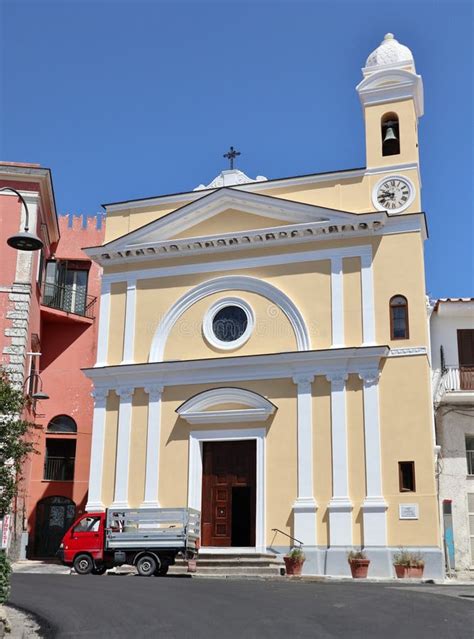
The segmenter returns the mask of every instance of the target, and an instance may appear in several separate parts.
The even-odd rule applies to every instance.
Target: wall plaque
[[[415,520],[419,518],[419,508],[418,504],[399,504],[399,519],[404,520]]]

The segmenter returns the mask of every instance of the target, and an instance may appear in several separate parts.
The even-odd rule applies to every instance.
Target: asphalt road
[[[415,639],[474,638],[474,587],[463,588],[466,598],[458,597],[451,586],[408,586],[352,582],[343,583],[279,581],[191,579],[183,577],[150,578],[110,576],[85,576],[13,574],[10,604],[29,611],[42,618],[44,637],[137,639],[155,637],[162,639],[249,639],[340,638]]]

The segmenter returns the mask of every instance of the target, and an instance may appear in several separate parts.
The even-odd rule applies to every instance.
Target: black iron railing
[[[287,537],[298,544],[302,549],[303,545],[303,542],[297,539],[292,536],[281,530],[276,528],[271,528],[272,532],[277,532]]]
[[[72,481],[74,478],[74,469],[75,459],[69,457],[47,456],[45,460],[44,471],[44,479],[52,481]]]
[[[79,289],[69,286],[45,282],[43,288],[42,304],[47,307],[82,316],[93,320],[95,316],[95,310],[97,298],[94,296],[88,295]]]

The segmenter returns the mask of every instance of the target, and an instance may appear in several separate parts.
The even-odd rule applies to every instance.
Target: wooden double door
[[[202,546],[242,547],[255,545],[256,481],[256,440],[225,442],[203,442],[202,519]]]

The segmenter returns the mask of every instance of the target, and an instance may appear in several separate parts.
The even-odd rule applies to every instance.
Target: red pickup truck
[[[57,554],[65,565],[73,566],[78,574],[103,574],[106,570],[115,566],[126,564],[133,565],[141,576],[165,575],[168,571],[169,566],[174,564],[177,555],[181,555],[187,560],[197,557],[199,542],[200,512],[186,508],[174,509],[154,508],[152,509],[125,509],[117,510],[109,509],[104,512],[88,513],[79,517],[65,534]]]

